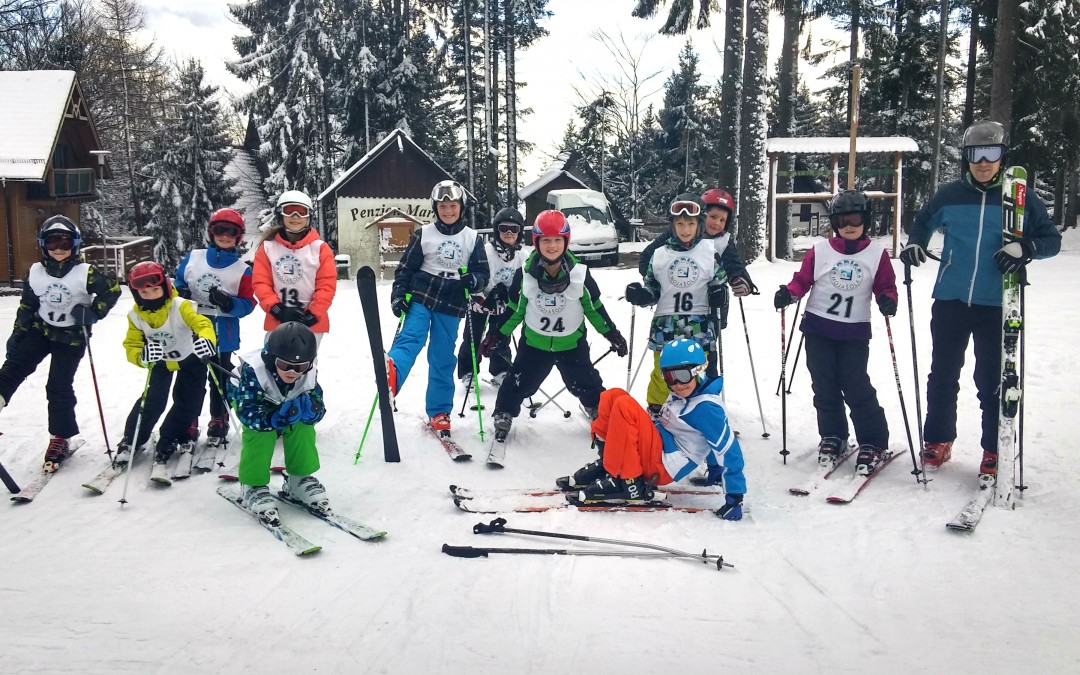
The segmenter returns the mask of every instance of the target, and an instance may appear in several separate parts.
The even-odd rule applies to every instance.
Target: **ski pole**
[[[725,567],[733,567],[733,565],[723,562],[722,556],[714,554],[710,555],[704,551],[699,555],[649,543],[611,539],[550,531],[544,531],[510,528],[506,527],[507,520],[501,517],[493,520],[489,523],[477,523],[473,528],[474,534],[515,534],[589,542],[647,549],[659,552],[667,556],[695,559],[707,563],[716,563],[718,569]]]
[[[553,395],[547,397],[549,399],[529,413],[531,417],[535,417],[535,412],[537,412],[549,403],[553,403],[562,410],[564,411],[564,416],[569,417],[570,416],[569,412],[564,409],[553,400],[569,387],[565,385]],[[594,366],[602,360],[609,354],[613,352],[615,348],[610,348],[590,364]]]
[[[786,411],[787,413],[786,402],[787,395],[786,388],[786,358],[787,354],[786,347],[786,307],[780,308],[780,323],[781,329],[780,333],[781,345],[781,361],[780,392],[782,400],[782,449],[779,451],[783,458],[783,462],[786,466],[787,455],[790,454],[786,446],[787,431],[786,424],[787,420]]]
[[[86,347],[95,393],[103,435],[106,447],[106,453],[109,457],[111,465],[113,457],[107,431],[106,425],[95,366],[90,343],[90,337],[86,326],[81,326]]]
[[[707,564],[716,565],[718,570],[732,565],[723,561],[722,556],[707,553],[678,555],[661,552],[652,552],[628,550],[611,550],[535,548],[454,546],[444,543],[441,550],[452,557],[467,558],[489,557],[490,554],[535,554],[583,556],[651,558],[671,558],[695,560]]]
[[[156,361],[154,364],[150,364],[139,404],[139,411],[132,441],[131,452],[127,465],[123,491],[119,501],[122,506],[127,504],[126,496],[136,454],[140,448],[139,439],[146,399],[151,379]]]
[[[786,386],[786,391],[789,395],[791,392],[791,388],[796,372],[805,338],[805,333],[800,333],[800,339],[798,343],[796,352],[788,380]]]
[[[920,477],[920,468],[916,456],[904,397],[902,393],[901,382],[891,326],[890,316],[884,315],[885,320],[896,385],[910,453],[913,464],[913,469],[912,474],[915,476],[917,483],[923,483]]]
[[[741,297],[739,298],[740,312],[744,328],[744,333],[748,351],[748,355],[759,413],[759,418],[761,422],[763,430],[762,438],[769,438],[770,435],[766,428],[763,416],[763,410],[760,397],[760,393],[753,359],[744,306]]]
[[[790,336],[789,334],[787,344],[794,342],[795,323],[793,320]],[[797,317],[800,311],[802,298],[800,297],[797,302],[794,314]],[[778,387],[775,395],[780,395],[780,388],[782,383],[778,382]],[[785,360],[787,356],[786,347],[781,358]]]
[[[468,289],[463,287],[466,304],[466,321],[470,336],[470,347],[472,359],[473,382],[477,382],[478,378],[478,368],[475,343],[471,338],[471,313],[467,309],[470,302],[470,293]],[[484,440],[483,409],[481,404],[479,388],[478,386],[474,388],[479,424],[479,430],[478,434],[482,443]],[[462,267],[460,272],[461,276],[467,274],[467,267]]]
[[[0,479],[8,489],[10,493],[15,494],[19,493],[21,489],[3,465],[0,462]],[[2,435],[1,431],[0,435]]]
[[[924,459],[921,451],[925,447],[923,433],[923,421],[921,407],[920,381],[918,371],[917,346],[914,322],[914,316],[912,290],[912,282],[911,265],[904,264],[904,284],[907,290],[907,299],[911,344],[916,412],[916,423],[920,449],[918,470],[925,488],[928,488],[928,483],[931,479],[926,476]]]
[[[716,330],[717,364],[717,372],[721,379],[724,375],[724,369],[721,318],[721,314],[722,309],[718,307],[714,311],[713,319]],[[726,381],[724,386],[721,390],[721,395],[722,401],[726,406]]]
[[[636,322],[636,305],[632,305],[630,334],[628,344],[629,350],[627,364],[627,385],[626,390],[629,392],[631,384],[631,376],[632,354]]]
[[[225,390],[219,379],[214,372],[215,367],[226,373],[231,377],[239,380],[239,376],[210,360],[207,365],[213,366],[208,369],[208,373],[216,389],[227,409],[236,429],[243,428],[237,414],[228,401]],[[224,442],[227,448],[228,440],[226,435]]]
[[[372,423],[375,412],[379,402],[379,396],[377,392],[370,408],[369,413],[359,445],[354,457],[354,465],[358,463],[365,442]],[[403,312],[399,319],[395,332],[394,340],[395,342],[402,329],[407,312]],[[411,300],[411,294],[406,294],[406,301]]]
[[[633,377],[630,382],[627,391],[630,392],[637,378],[642,366],[646,356],[652,351],[646,347],[642,352],[641,356],[635,369]]]
[[[469,394],[474,384],[478,384],[477,378],[478,372],[475,352],[473,355],[473,378],[467,384],[464,397],[461,408],[458,414],[459,418],[465,418],[464,410],[469,398]],[[472,311],[467,310],[466,321],[466,338],[475,349],[475,338],[472,327],[471,319]]]

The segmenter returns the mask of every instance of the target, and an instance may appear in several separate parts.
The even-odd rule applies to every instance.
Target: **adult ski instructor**
[[[932,358],[927,387],[927,408],[922,455],[927,466],[937,467],[949,460],[956,436],[957,394],[969,336],[973,339],[975,358],[974,378],[982,413],[980,476],[996,477],[1003,327],[1002,310],[1002,275],[1008,272],[1021,272],[1032,259],[1052,257],[1059,252],[1061,236],[1050,219],[1045,206],[1034,190],[1028,190],[1023,236],[1003,242],[1002,178],[1005,171],[1008,151],[1005,126],[997,122],[985,120],[972,124],[963,135],[964,170],[962,177],[941,187],[916,216],[900,258],[905,265],[917,266],[926,260],[926,246],[935,231],[944,230],[941,264],[934,289],[931,324]]]

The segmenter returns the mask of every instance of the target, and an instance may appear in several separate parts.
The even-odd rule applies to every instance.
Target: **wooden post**
[[[767,202],[768,211],[767,216],[768,242],[766,252],[766,259],[771,262],[775,261],[776,249],[776,214],[778,210],[776,200],[777,178],[777,155],[774,154],[769,157],[769,185],[768,189],[770,198]]]
[[[895,160],[896,180],[895,186],[894,209],[893,246],[892,257],[895,258],[898,254],[898,241],[899,233],[902,223],[902,152],[896,152],[894,156]]]
[[[853,66],[852,84],[851,105],[851,118],[849,152],[848,171],[847,189],[852,191],[855,187],[855,171],[856,163],[859,105],[859,91],[861,68],[857,64]]]

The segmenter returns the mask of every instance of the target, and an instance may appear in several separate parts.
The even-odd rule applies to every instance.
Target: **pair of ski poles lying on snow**
[[[664,558],[686,559],[716,566],[717,570],[735,566],[724,561],[722,555],[710,554],[703,550],[700,554],[685,552],[653,544],[609,539],[572,534],[510,528],[506,527],[507,521],[503,518],[497,518],[488,523],[479,523],[473,527],[474,534],[518,534],[616,545],[636,548],[651,549],[651,553],[628,550],[621,550],[533,548],[502,548],[443,545],[442,552],[454,557],[469,558],[487,557],[491,554],[536,554],[590,556]]]

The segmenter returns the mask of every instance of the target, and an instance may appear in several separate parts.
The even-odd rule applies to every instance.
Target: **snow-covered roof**
[[[369,228],[374,225],[395,224],[400,224],[407,223],[420,226],[427,224],[396,208],[389,208],[385,214],[367,224],[364,228]]]
[[[46,71],[0,71],[0,130],[0,177],[11,180],[44,180],[51,156],[67,110],[67,106],[75,81],[75,71]]]
[[[230,207],[241,213],[246,225],[246,236],[249,241],[255,241],[259,232],[270,220],[272,212],[271,204],[265,192],[262,179],[250,151],[235,146],[231,151],[231,158],[224,170],[226,176],[237,180],[234,191],[237,195],[237,201]]]
[[[766,142],[766,153],[815,154],[847,154],[850,149],[850,137],[794,137],[792,138],[769,138]],[[856,142],[856,153],[865,153],[917,152],[919,148],[915,140],[908,137],[857,137]]]
[[[403,141],[407,143],[418,151],[447,176],[452,175],[437,163],[431,156],[412,140],[410,136],[400,129],[395,129],[390,133],[359,160],[341,174],[332,184],[319,194],[317,199],[321,201],[333,193],[342,185],[350,179],[389,147],[396,140],[398,153],[404,152]]]
[[[544,174],[518,191],[518,198],[522,200],[526,199],[554,180],[561,174],[566,176],[581,185],[582,188],[588,189],[589,187],[578,178],[565,170],[565,165],[570,157],[571,152],[564,152],[559,154],[546,170]]]

